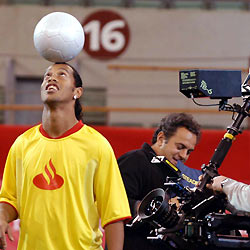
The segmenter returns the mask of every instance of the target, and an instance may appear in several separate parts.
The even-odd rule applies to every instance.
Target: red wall
[[[243,134],[237,136],[236,139],[228,153],[219,170],[220,173],[225,175],[250,184],[250,131],[244,131]],[[135,128],[111,127],[96,126],[94,127],[109,140],[114,150],[117,157],[130,150],[138,148],[145,142],[150,143],[154,130],[154,129]],[[226,131],[221,130],[203,130],[201,140],[187,162],[187,165],[199,169],[203,163],[207,164],[211,158],[215,149]],[[17,136],[30,127],[28,126],[14,126],[0,125],[0,175],[1,177],[8,151]]]

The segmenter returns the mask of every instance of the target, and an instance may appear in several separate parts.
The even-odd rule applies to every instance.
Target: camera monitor
[[[183,70],[179,72],[179,84],[180,90],[183,94],[189,98],[209,97],[212,99],[228,99],[234,97],[242,97],[241,88],[241,71],[235,70],[203,70],[195,69],[193,70]]]

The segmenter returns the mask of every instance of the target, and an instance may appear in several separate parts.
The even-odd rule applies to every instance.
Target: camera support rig
[[[197,190],[202,191],[207,183],[215,176],[217,175],[217,169],[219,168],[228,152],[231,146],[233,141],[238,134],[241,133],[240,128],[241,125],[244,119],[249,116],[250,104],[250,97],[248,97],[244,99],[243,104],[238,110],[238,114],[235,120],[232,125],[227,128],[227,132],[224,135],[224,137],[219,144],[214,153],[208,165],[207,166],[203,166],[202,171],[203,169],[204,174],[203,178]]]

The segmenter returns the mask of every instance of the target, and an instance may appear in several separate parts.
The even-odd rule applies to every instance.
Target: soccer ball
[[[53,12],[43,17],[37,24],[35,28],[33,37],[34,41],[34,45],[39,54],[47,60],[53,62],[66,62],[71,60],[78,55],[83,48],[84,43],[85,39],[83,28],[79,21],[73,16],[67,13],[61,12]]]

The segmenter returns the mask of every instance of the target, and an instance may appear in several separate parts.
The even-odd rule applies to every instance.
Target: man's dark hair
[[[55,63],[58,64],[65,64],[72,68],[73,72],[73,76],[75,81],[75,87],[82,87],[83,83],[82,84],[82,80],[79,74],[75,68],[71,65],[67,63],[61,62],[63,63]],[[75,100],[75,115],[77,119],[78,120],[82,120],[83,115],[82,106],[79,100],[79,98]]]
[[[191,115],[184,113],[173,113],[168,116],[164,117],[161,121],[153,136],[152,140],[152,144],[156,143],[157,139],[157,136],[161,130],[164,134],[167,140],[175,134],[178,128],[183,127],[185,128],[197,136],[197,143],[199,140],[201,135],[200,126],[193,118],[192,115]]]

